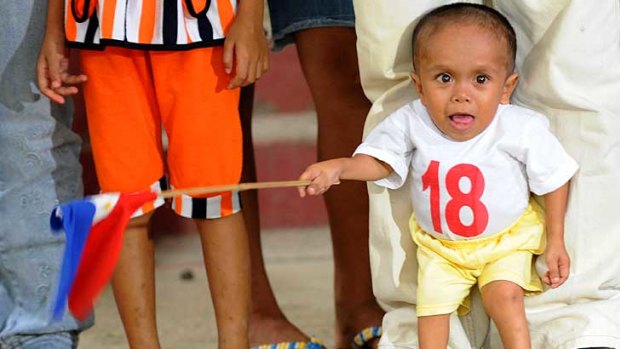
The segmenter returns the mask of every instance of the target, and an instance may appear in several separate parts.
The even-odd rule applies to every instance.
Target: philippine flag
[[[66,244],[61,267],[57,296],[53,309],[53,318],[58,319],[62,316],[68,299],[69,309],[74,316],[81,320],[85,319],[92,310],[94,302],[111,277],[120,253],[124,231],[133,213],[146,203],[156,199],[157,193],[148,191],[130,194],[109,193],[87,197],[81,200],[77,200],[66,203],[54,208],[51,215],[50,222],[51,227],[54,232],[64,231],[66,235]]]

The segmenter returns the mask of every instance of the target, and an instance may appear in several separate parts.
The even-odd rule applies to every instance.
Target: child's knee
[[[485,306],[498,306],[502,307],[507,306],[520,306],[523,304],[524,292],[520,285],[510,281],[499,280],[497,281],[492,281],[481,288],[481,293]]]

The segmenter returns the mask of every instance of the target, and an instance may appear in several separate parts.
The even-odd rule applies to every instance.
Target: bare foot
[[[294,341],[308,341],[311,339],[294,325],[287,320],[284,316],[272,316],[274,317],[253,314],[250,319],[249,334],[250,343],[251,347],[260,345]]]
[[[341,310],[337,317],[337,328],[335,336],[335,348],[350,349],[353,339],[358,332],[368,327],[377,326],[381,326],[384,312],[374,300],[349,310]],[[372,340],[367,343],[367,346],[372,349],[376,349],[378,346],[378,338]]]

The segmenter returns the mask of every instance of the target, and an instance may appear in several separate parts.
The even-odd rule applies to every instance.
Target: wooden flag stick
[[[308,185],[312,182],[309,180],[293,180],[291,181],[280,181],[264,182],[244,183],[229,185],[202,187],[198,187],[183,189],[174,189],[163,191],[157,195],[163,198],[170,198],[181,195],[194,195],[233,191],[242,191],[256,189],[276,188],[295,187],[303,187]]]

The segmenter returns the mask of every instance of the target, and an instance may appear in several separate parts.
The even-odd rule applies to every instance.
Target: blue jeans
[[[353,8],[352,0],[268,0],[271,21],[274,50],[279,51],[286,45],[294,42],[293,34],[300,30],[322,27],[354,27],[355,19]]]
[[[52,333],[41,335],[17,335],[4,339],[0,339],[0,349],[55,349],[59,348],[64,349],[76,349],[78,345],[78,333],[75,331],[67,331],[63,332]]]
[[[50,102],[39,94],[34,86],[36,61],[44,29],[46,0],[0,1],[0,13],[4,14],[0,26],[0,130],[0,239],[0,348],[74,348],[77,342],[77,332],[93,324],[91,318],[82,324],[67,314],[59,321],[51,321],[50,310],[55,294],[58,272],[64,246],[64,235],[52,235],[49,226],[49,217],[51,210],[57,203],[82,196],[81,169],[79,162],[80,138],[71,131],[72,106],[50,106]]]

